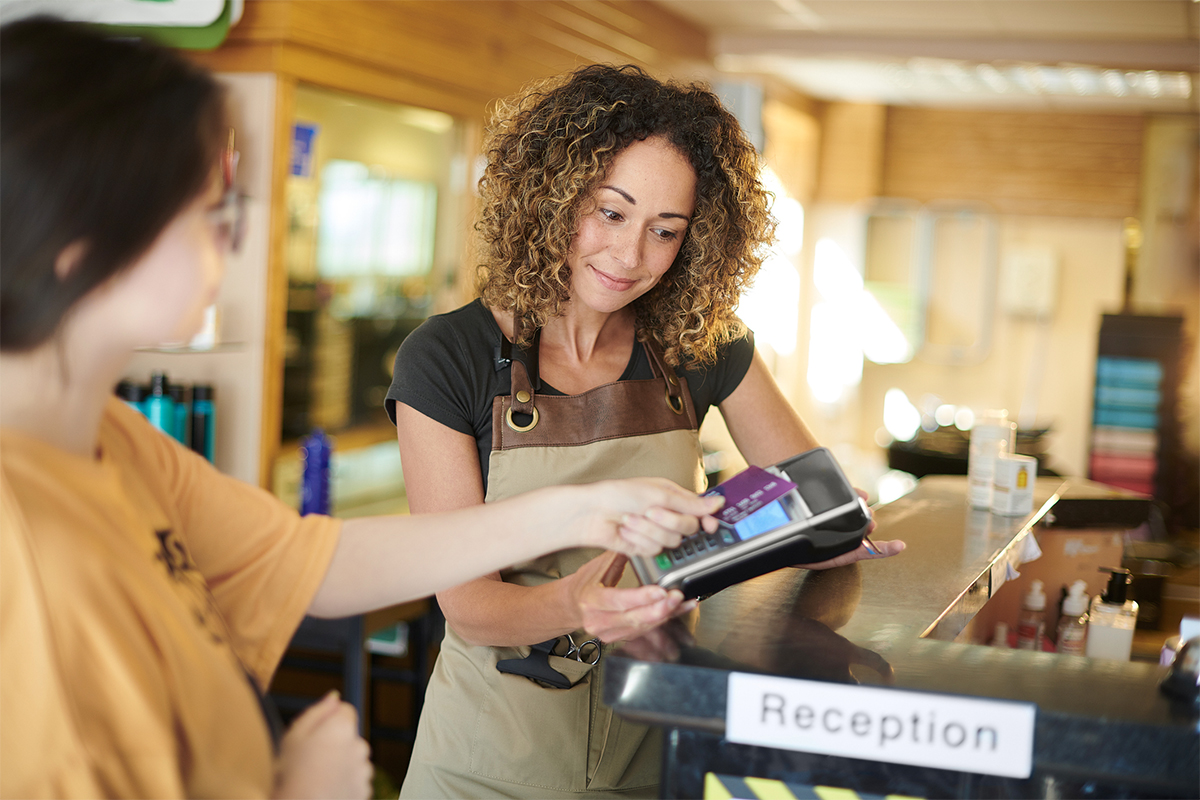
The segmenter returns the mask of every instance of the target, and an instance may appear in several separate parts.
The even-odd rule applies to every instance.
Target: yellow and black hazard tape
[[[751,777],[738,777],[708,772],[705,779],[704,800],[920,800],[906,795],[890,794],[886,795],[861,793],[845,788],[784,783],[783,781]]]

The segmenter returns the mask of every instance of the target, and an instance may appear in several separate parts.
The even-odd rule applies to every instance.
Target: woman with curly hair
[[[661,476],[700,492],[705,484],[697,428],[711,406],[719,408],[739,449],[750,463],[764,466],[818,445],[782,395],[734,311],[741,293],[758,269],[774,228],[758,173],[758,157],[734,118],[707,87],[660,82],[635,67],[594,66],[539,84],[497,107],[486,143],[488,165],[481,181],[479,300],[422,324],[400,347],[386,406],[397,427],[410,508],[418,514],[497,500],[539,485],[591,482],[611,476]],[[559,797],[606,793],[654,797],[658,794],[659,744],[646,728],[616,718],[601,704],[599,670],[610,643],[635,636],[697,605],[656,586],[639,586],[621,556],[592,549],[577,549],[517,565],[437,595],[449,625],[429,688],[402,797]],[[836,563],[867,557],[862,547]],[[897,551],[900,543],[880,543],[885,555]]]

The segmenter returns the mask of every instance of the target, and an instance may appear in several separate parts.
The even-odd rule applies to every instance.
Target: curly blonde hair
[[[481,207],[476,229],[481,237],[483,263],[478,268],[476,288],[486,305],[514,312],[518,320],[517,345],[528,345],[533,331],[560,314],[569,297],[570,268],[566,260],[582,213],[616,155],[633,142],[662,135],[688,160],[697,174],[696,205],[677,258],[655,287],[633,302],[640,338],[653,337],[662,346],[669,364],[707,365],[715,362],[719,346],[744,333],[745,328],[734,312],[742,292],[759,269],[776,224],[768,212],[769,195],[758,180],[759,158],[734,117],[707,87],[658,81],[634,66],[591,65],[564,76],[536,83],[514,98],[498,102],[484,142],[488,163],[480,183]]]

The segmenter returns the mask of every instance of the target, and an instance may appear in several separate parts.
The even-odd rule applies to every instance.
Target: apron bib
[[[400,797],[576,797],[588,793],[657,797],[661,744],[656,731],[618,718],[600,701],[607,643],[596,665],[550,654],[549,665],[573,683],[569,689],[548,688],[526,677],[498,672],[497,661],[529,656],[530,647],[483,647],[466,644],[449,625],[430,681],[411,762]],[[695,411],[688,388],[665,365],[660,349],[652,340],[644,345],[654,373],[653,379],[617,381],[574,396],[537,395],[537,336],[528,351],[511,361],[512,391],[493,400],[493,438],[486,500],[490,502],[549,485],[580,484],[613,478],[664,477],[700,492],[705,488]],[[578,547],[519,564],[501,573],[504,581],[526,586],[540,585],[572,573],[603,550]],[[628,568],[618,586],[638,586],[636,578]],[[579,630],[572,634],[578,643],[588,638]]]

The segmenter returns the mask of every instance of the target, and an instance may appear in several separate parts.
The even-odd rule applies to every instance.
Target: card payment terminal
[[[721,522],[716,533],[700,532],[684,539],[680,546],[657,556],[631,558],[631,563],[642,584],[656,583],[668,589],[680,589],[686,597],[705,597],[729,586],[789,565],[820,562],[857,548],[865,535],[871,516],[864,501],[858,496],[828,449],[816,448],[762,470],[753,466],[707,492],[725,494],[726,504],[716,515]]]

